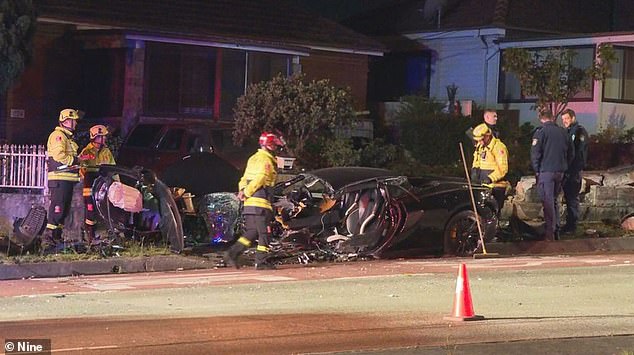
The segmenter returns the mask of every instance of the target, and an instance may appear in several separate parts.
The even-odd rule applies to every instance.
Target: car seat
[[[359,195],[356,210],[352,211],[346,220],[346,226],[350,235],[357,235],[365,233],[366,230],[379,214],[384,202],[379,189],[369,189],[364,191]]]

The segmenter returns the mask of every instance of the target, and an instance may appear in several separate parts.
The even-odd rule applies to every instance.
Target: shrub
[[[334,137],[334,129],[339,126],[345,127],[350,124],[353,118],[352,98],[348,89],[344,89],[331,86],[328,80],[315,80],[307,82],[302,74],[289,77],[279,75],[271,80],[250,85],[247,89],[245,94],[239,98],[234,109],[235,127],[233,134],[234,142],[239,145],[249,139],[256,139],[262,131],[276,131],[282,133],[286,139],[288,152],[297,158],[302,165],[311,166],[311,158],[319,157],[315,154],[314,147],[315,143],[326,137]]]
[[[465,147],[472,145],[465,133],[468,128],[472,126],[473,122],[469,117],[448,114],[440,112],[444,104],[418,96],[404,97],[402,108],[398,110],[395,117],[398,125],[398,138],[404,149],[410,153],[412,158],[424,165],[429,167],[442,166],[462,166],[459,145],[461,141]]]
[[[318,168],[336,166],[352,166],[363,165],[361,162],[361,156],[359,150],[354,148],[352,139],[346,138],[334,138],[326,139],[322,138],[319,150],[321,151],[319,155],[321,159],[319,160],[321,164],[314,164],[313,168]]]

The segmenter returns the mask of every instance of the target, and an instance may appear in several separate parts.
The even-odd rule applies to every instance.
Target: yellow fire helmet
[[[473,133],[473,138],[478,141],[484,138],[485,135],[490,133],[490,130],[488,126],[484,123],[482,123],[474,128]]]
[[[106,126],[102,125],[96,125],[92,127],[91,127],[89,131],[90,135],[90,139],[94,139],[97,136],[105,136],[109,133]]]
[[[59,118],[59,122],[62,122],[68,119],[78,120],[80,117],[79,111],[74,109],[65,109],[61,111],[60,110]]]

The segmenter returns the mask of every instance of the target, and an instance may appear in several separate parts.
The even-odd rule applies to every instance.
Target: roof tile
[[[295,46],[319,46],[353,50],[382,51],[384,46],[375,41],[334,22],[310,13],[284,0],[135,0],[36,0],[36,4],[40,16],[53,20],[121,28],[127,30],[176,36],[195,37],[201,39],[229,39],[237,41],[279,44]]]

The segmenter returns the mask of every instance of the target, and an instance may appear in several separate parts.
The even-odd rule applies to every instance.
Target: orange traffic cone
[[[444,317],[445,320],[460,321],[482,320],[484,317],[479,315],[475,315],[473,307],[469,284],[467,272],[466,268],[466,264],[462,263],[460,266],[457,281],[452,315]]]

